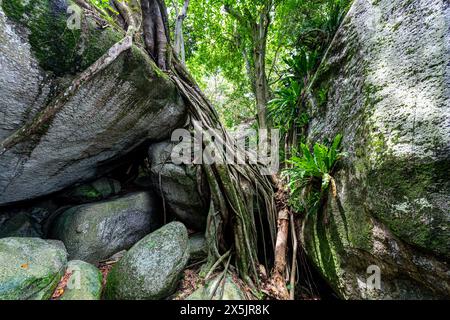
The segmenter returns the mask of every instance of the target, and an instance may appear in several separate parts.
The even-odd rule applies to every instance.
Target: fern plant
[[[284,135],[285,133],[294,127],[299,118],[298,115],[298,99],[301,93],[302,88],[298,82],[291,78],[285,80],[286,84],[282,87],[275,91],[275,98],[270,101],[268,105],[268,114],[275,127],[280,129]]]
[[[316,207],[321,198],[331,190],[333,196],[336,196],[336,188],[332,174],[335,165],[345,154],[339,151],[340,146],[342,139],[342,135],[338,134],[334,139],[330,147],[320,143],[315,143],[313,147],[313,152],[311,152],[309,147],[303,143],[300,144],[300,148],[301,156],[293,155],[287,162],[292,166],[283,171],[283,175],[289,178],[288,184],[291,196],[290,202],[291,206],[297,211],[302,211],[306,210],[309,214],[308,208],[312,208]]]

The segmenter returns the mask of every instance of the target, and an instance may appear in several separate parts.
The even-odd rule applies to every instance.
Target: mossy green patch
[[[30,30],[29,41],[35,56],[43,69],[53,72],[58,75],[76,71],[77,62],[80,58],[77,53],[81,34],[81,29],[70,29],[67,24],[69,16],[67,12],[68,2],[61,0],[46,1],[44,0],[31,0],[27,2],[20,0],[3,0],[2,6],[7,16],[17,22],[22,24]]]
[[[448,211],[442,210],[439,203],[443,201],[448,193],[450,186],[447,178],[450,171],[450,161],[443,161],[423,163],[416,163],[408,159],[403,160],[399,159],[385,160],[380,168],[368,174],[368,192],[375,195],[376,201],[370,201],[371,211],[389,227],[394,233],[405,241],[449,258],[450,236],[446,229],[448,225]],[[398,199],[393,203],[391,199]]]
[[[332,287],[337,292],[339,292],[339,278],[337,274],[339,267],[339,263],[338,256],[336,252],[336,249],[330,241],[329,236],[328,227],[324,225],[323,220],[321,215],[314,214],[310,216],[305,224],[304,234],[305,240],[305,248],[308,254],[312,259],[319,271],[327,280]]]
[[[29,31],[29,40],[32,50],[40,65],[44,70],[53,72],[57,76],[76,73],[85,69],[100,57],[116,42],[122,38],[121,33],[108,28],[102,29],[91,19],[83,15],[83,11],[70,0],[3,0],[2,7],[6,15],[14,21],[26,27]],[[79,27],[70,25],[70,19],[78,14]],[[78,10],[68,10],[69,6]]]

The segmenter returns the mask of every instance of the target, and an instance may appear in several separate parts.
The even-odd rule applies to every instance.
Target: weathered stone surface
[[[185,226],[179,222],[173,222],[166,225],[144,238],[131,248],[117,264],[116,264],[108,275],[107,282],[105,289],[105,297],[108,299],[123,299],[152,300],[161,299],[169,296],[175,291],[177,284],[188,261],[189,257],[188,235]]]
[[[82,86],[50,121],[43,124],[37,134],[23,137],[23,141],[0,153],[0,205],[33,198],[57,191],[79,182],[90,180],[111,169],[109,163],[150,139],[165,139],[184,117],[185,106],[174,84],[156,67],[147,54],[135,46],[123,54],[111,65]],[[32,2],[23,0],[2,0],[0,8],[0,40],[2,47],[0,54],[0,134],[0,143],[27,123],[32,123],[35,116],[51,103],[55,95],[69,86],[74,75],[89,66],[123,36],[110,28],[100,29],[91,17],[82,14],[83,31],[67,29],[67,6],[74,2],[63,0],[37,0]]]
[[[201,260],[207,257],[208,251],[207,243],[205,237],[203,233],[198,233],[194,234],[189,237],[189,241],[190,259],[193,260]]]
[[[220,283],[217,287],[217,282],[221,280],[221,276],[217,276],[210,280],[204,285],[200,287],[185,299],[188,300],[210,300],[212,293],[214,289],[216,290],[211,300],[246,300],[245,294],[242,291],[240,287],[236,284],[234,280],[231,276],[227,275],[225,278],[225,284],[222,286]]]
[[[48,241],[36,238],[4,238],[0,240],[0,300],[24,300],[28,299],[39,300],[49,299],[63,274],[67,263],[67,254],[63,244],[58,241]]]
[[[149,159],[151,167],[151,179],[153,183],[153,189],[157,191],[163,197],[168,209],[181,221],[188,227],[197,230],[203,230],[205,227],[207,214],[209,203],[209,190],[207,185],[206,178],[196,167],[188,165],[177,165],[171,162],[171,154],[173,146],[172,142],[161,142],[152,145],[149,149]]]
[[[307,221],[303,234],[307,252],[337,292],[344,298],[384,298],[388,299],[441,298],[450,296],[450,277],[448,262],[450,255],[450,115],[450,76],[448,66],[450,59],[450,4],[446,1],[434,0],[412,1],[390,0],[370,1],[356,0],[337,35],[319,72],[314,85],[314,92],[329,86],[327,102],[320,103],[312,108],[313,116],[308,138],[312,141],[332,140],[337,133],[343,133],[343,149],[348,155],[340,164],[335,174],[338,193],[337,199],[328,199],[326,220],[322,214]],[[372,264],[381,268],[381,289],[369,290],[366,285],[367,269]]]
[[[159,226],[159,213],[155,208],[156,204],[152,195],[146,192],[139,192],[116,199],[82,205],[70,208],[60,215],[53,224],[51,230],[51,237],[65,242],[70,258],[95,263],[107,258],[117,252],[130,247]]]
[[[102,274],[96,267],[83,261],[75,260],[69,262],[66,272],[71,274],[68,279],[66,287],[64,289],[64,293],[58,298],[61,300],[98,300],[101,298],[102,286]]]

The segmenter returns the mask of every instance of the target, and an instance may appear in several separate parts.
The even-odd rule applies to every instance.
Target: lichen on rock
[[[450,296],[448,265],[450,254],[450,185],[448,177],[450,170],[450,100],[448,64],[450,58],[449,5],[437,0],[417,1],[370,1],[356,0],[339,29],[311,89],[319,90],[324,83],[329,87],[326,104],[311,106],[313,116],[308,135],[310,141],[331,140],[338,133],[343,134],[343,150],[348,156],[340,162],[334,177],[338,192],[336,200],[330,196],[323,212],[305,222],[302,234],[307,252],[321,272],[339,295],[345,298],[382,298],[391,299],[440,298]],[[367,268],[375,264],[381,268],[381,290],[371,290],[366,286]]]
[[[72,79],[108,50],[117,41],[123,37],[123,32],[112,28],[101,28],[93,18],[86,14],[81,17],[81,30],[73,31],[66,28],[67,8],[74,2],[62,0],[34,0],[27,2],[19,0],[3,0],[0,9],[0,38],[5,49],[0,54],[0,95],[5,98],[0,101],[3,116],[0,122],[0,143],[16,134],[19,142],[0,152],[0,205],[31,199],[61,190],[77,183],[95,179],[113,168],[110,163],[149,141],[168,138],[171,129],[177,128],[185,119],[185,105],[175,86],[168,77],[162,74],[151,59],[141,48],[134,46],[92,79],[83,83],[80,87],[54,115],[48,110],[58,95],[70,86]],[[40,129],[29,135],[20,131],[24,126],[36,124]],[[51,114],[43,124],[37,121],[39,116],[46,113]]]

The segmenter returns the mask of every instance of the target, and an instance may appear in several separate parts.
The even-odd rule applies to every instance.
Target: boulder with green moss
[[[101,298],[102,286],[102,274],[96,267],[83,261],[75,260],[69,261],[66,273],[71,275],[67,278],[67,282],[62,295],[58,298],[61,300],[98,300]]]
[[[67,253],[62,243],[58,241],[48,241],[36,238],[13,238],[0,238],[0,300],[43,300],[50,299],[55,289],[64,273],[67,263]]]
[[[189,259],[189,251],[188,236],[186,228],[181,222],[173,222],[166,225],[144,238],[131,248],[113,268],[108,275],[107,282],[105,289],[105,299],[132,300],[154,300],[166,298],[172,294],[175,290]]]
[[[69,209],[56,218],[51,227],[51,237],[65,242],[70,259],[75,259],[93,263],[97,263],[122,250],[129,248],[159,226],[160,213],[153,196],[147,192],[138,192],[114,199],[76,206]]]
[[[110,27],[104,28],[91,16],[85,14],[72,0],[1,0],[0,5],[0,95],[0,144],[15,133],[18,142],[0,151],[0,205],[38,197],[58,191],[80,182],[91,180],[114,169],[113,162],[149,140],[160,140],[170,136],[171,129],[177,128],[185,119],[185,105],[175,86],[167,76],[159,70],[143,50],[136,46],[120,55],[116,61],[84,83],[79,88],[55,114],[46,109],[58,95],[72,85],[72,79],[106,53],[111,46],[124,37],[122,32]],[[25,125],[31,125],[38,128],[28,135],[19,131]],[[44,112],[51,115],[42,123],[36,123],[36,117]]]
[[[375,298],[392,299],[441,298],[450,296],[450,276],[448,263],[450,256],[450,119],[450,75],[448,71],[450,32],[449,26],[450,6],[445,1],[435,0],[418,1],[386,0],[372,1],[356,0],[340,28],[319,70],[312,87],[313,98],[326,90],[328,100],[321,103],[317,98],[311,106],[312,120],[307,138],[312,142],[331,140],[339,133],[343,134],[343,150],[348,154],[338,165],[334,173],[337,189],[337,198],[329,196],[325,208],[305,221],[302,236],[307,253],[337,293],[344,298],[370,299]]]

